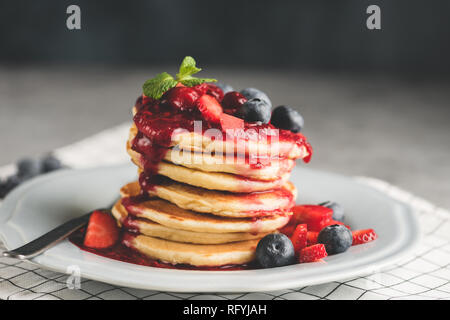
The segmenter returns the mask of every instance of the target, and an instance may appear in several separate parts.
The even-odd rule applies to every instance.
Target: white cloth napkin
[[[0,257],[0,299],[351,299],[450,299],[450,216],[449,212],[392,185],[376,179],[364,177],[356,177],[361,182],[367,184],[398,200],[409,203],[419,214],[423,235],[422,243],[416,252],[402,261],[385,269],[381,272],[366,276],[312,286],[262,293],[219,294],[175,293],[141,290],[115,286],[87,279],[81,279],[81,289],[69,289],[66,284],[68,275],[42,269],[30,263],[7,258]],[[126,123],[117,127],[104,131],[86,139],[55,151],[56,156],[72,168],[80,168],[121,163],[130,161],[124,147],[130,124]],[[0,168],[0,177],[14,172],[14,166],[10,165]],[[5,248],[0,243],[0,252]]]

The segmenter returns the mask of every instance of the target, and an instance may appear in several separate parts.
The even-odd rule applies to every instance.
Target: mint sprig
[[[186,86],[190,87],[207,82],[216,82],[217,80],[209,78],[197,78],[192,76],[202,70],[196,67],[196,63],[194,59],[190,56],[186,56],[183,60],[180,66],[179,71],[176,75],[175,79],[169,74],[165,72],[159,74],[154,78],[148,80],[144,83],[143,88],[143,93],[147,96],[155,99],[159,99],[166,91],[174,87],[179,83],[181,83]]]
[[[145,95],[152,98],[157,99],[161,98],[162,94],[168,90],[176,86],[178,82],[169,74],[165,72],[159,74],[154,78],[148,80],[144,83],[143,87],[143,91]]]

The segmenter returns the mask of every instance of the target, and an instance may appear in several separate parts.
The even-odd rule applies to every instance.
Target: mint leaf
[[[177,81],[169,74],[164,72],[159,74],[154,78],[147,80],[143,85],[143,93],[147,96],[156,99],[160,99],[163,93],[177,85]]]
[[[194,59],[190,56],[186,56],[183,60],[180,66],[179,71],[180,72],[176,74],[177,80],[185,78],[190,76],[201,71],[201,69],[196,67],[196,63]]]
[[[165,72],[159,74],[154,78],[147,80],[143,85],[143,92],[145,95],[154,99],[159,99],[165,92],[174,87],[179,83],[181,83],[186,86],[190,87],[207,82],[216,82],[217,80],[209,78],[198,78],[191,76],[197,73],[202,70],[196,67],[196,63],[194,59],[190,56],[186,56],[183,60],[181,64],[178,72],[175,79],[169,74]]]
[[[190,87],[207,82],[217,82],[217,80],[215,79],[207,78],[203,78],[187,77],[180,81],[183,85]]]
[[[176,80],[186,86],[190,87],[207,82],[215,82],[218,80],[207,78],[198,78],[191,76],[196,73],[202,70],[202,69],[196,67],[196,63],[194,59],[190,56],[186,56],[183,60],[180,66],[179,71],[176,76]]]

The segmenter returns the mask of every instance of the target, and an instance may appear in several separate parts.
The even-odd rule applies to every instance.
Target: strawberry
[[[224,96],[222,89],[215,85],[210,83],[203,83],[193,87],[193,89],[197,90],[200,95],[207,94],[215,98],[216,98],[217,101],[221,102]]]
[[[307,245],[309,246],[315,244],[317,244],[317,240],[319,233],[319,232],[312,231],[308,231],[307,234]]]
[[[301,249],[302,249],[307,246],[307,225],[305,224],[298,224],[295,229],[295,230],[290,238],[294,246],[294,252],[299,253]]]
[[[222,113],[220,117],[220,121],[222,129],[225,130],[243,130],[244,128],[244,120],[241,119],[230,115],[225,113]]]
[[[352,231],[352,236],[353,238],[352,245],[356,245],[366,243],[374,240],[378,237],[374,230],[372,229],[366,229],[362,230],[358,230]]]
[[[207,94],[204,94],[198,99],[196,104],[198,108],[202,114],[205,120],[213,122],[220,122],[221,116],[223,112],[222,113],[222,108],[218,101],[213,97]]]
[[[296,224],[290,224],[290,223],[286,225],[278,231],[284,234],[289,237],[291,237],[295,230],[296,226]]]
[[[293,215],[295,220],[299,223],[306,223],[310,231],[319,231],[323,228],[332,220],[332,216],[333,212],[332,209],[325,207],[317,205],[298,205],[293,207]]]
[[[301,249],[299,257],[299,262],[301,263],[314,262],[319,260],[327,256],[327,253],[324,245],[322,244],[314,244],[316,245],[309,246],[302,249]]]
[[[116,243],[119,237],[119,230],[116,223],[115,219],[107,212],[95,210],[91,215],[88,224],[84,240],[84,245],[88,247],[93,248],[102,249],[110,247]]]

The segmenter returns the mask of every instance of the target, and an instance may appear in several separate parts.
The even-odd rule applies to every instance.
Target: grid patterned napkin
[[[66,283],[68,275],[45,270],[29,263],[8,258],[0,258],[0,299],[351,299],[450,299],[450,212],[428,202],[383,181],[364,177],[357,177],[358,181],[369,185],[400,201],[408,202],[418,212],[423,234],[423,241],[415,253],[402,261],[385,269],[381,272],[367,276],[353,278],[342,281],[273,292],[229,294],[201,294],[175,293],[141,290],[115,286],[87,279],[81,279],[81,289],[69,289]],[[130,124],[126,123],[79,142],[55,151],[56,155],[66,164],[74,168],[83,168],[91,166],[115,164],[129,161],[124,146]],[[10,174],[15,170],[11,165],[0,168],[0,176]],[[5,248],[0,243],[0,252]]]

